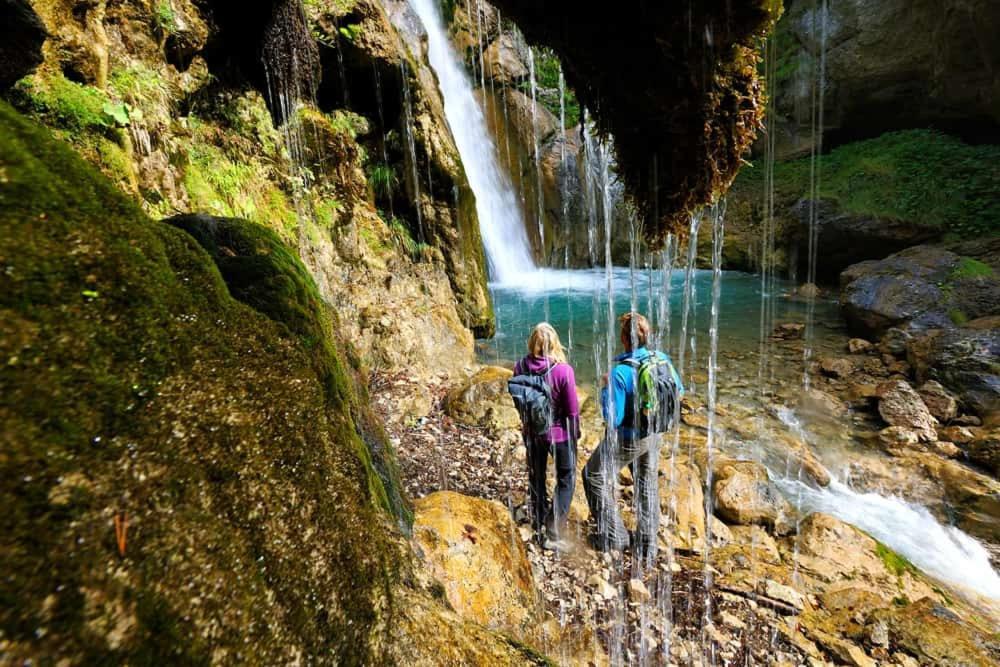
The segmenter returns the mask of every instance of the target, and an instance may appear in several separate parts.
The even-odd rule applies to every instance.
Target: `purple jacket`
[[[568,363],[557,363],[548,375],[548,379],[552,392],[552,403],[554,420],[548,436],[548,442],[557,444],[568,442],[571,438],[575,440],[579,438],[579,407],[574,370]],[[518,361],[514,368],[514,375],[530,373],[543,374],[552,362],[548,360],[529,355]]]

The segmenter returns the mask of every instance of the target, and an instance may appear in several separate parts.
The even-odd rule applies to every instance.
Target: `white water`
[[[799,509],[806,513],[814,511],[829,514],[865,531],[905,557],[921,570],[973,593],[1000,601],[1000,576],[992,567],[988,552],[981,543],[956,527],[942,525],[926,508],[897,497],[870,492],[859,492],[835,478],[827,488],[818,488],[784,475],[784,471],[771,469],[772,478],[787,498],[797,498],[800,504]],[[797,415],[790,408],[780,408],[777,413],[779,418],[791,431],[805,440],[809,437]]]
[[[861,493],[834,479],[827,488],[819,489],[795,480],[779,479],[775,481],[787,497],[800,496],[803,510],[824,512],[862,529],[908,559],[919,569],[974,593],[1000,601],[1000,576],[992,569],[987,551],[979,542],[956,527],[941,525],[925,507],[909,503],[899,498],[872,493]]]
[[[526,274],[534,274],[535,266],[526,233],[522,208],[506,175],[501,169],[499,159],[483,113],[475,98],[470,80],[450,42],[435,0],[411,0],[411,4],[423,24],[428,36],[428,53],[431,66],[437,75],[445,107],[445,114],[454,137],[471,187],[475,195],[480,228],[488,261],[491,280],[501,284],[523,281]]]

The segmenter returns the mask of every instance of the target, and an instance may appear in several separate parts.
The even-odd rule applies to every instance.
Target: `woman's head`
[[[527,346],[529,354],[541,358],[545,358],[564,363],[566,362],[565,351],[561,343],[557,332],[548,322],[540,322],[533,330],[528,339]]]
[[[648,321],[643,315],[633,311],[625,314],[619,318],[620,325],[620,338],[625,350],[630,352],[634,349],[647,346],[650,330],[650,326]]]

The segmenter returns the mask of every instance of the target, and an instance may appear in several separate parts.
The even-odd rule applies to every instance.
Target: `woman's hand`
[[[604,373],[601,379],[601,386],[602,388],[607,387],[608,383],[609,375],[609,373]]]

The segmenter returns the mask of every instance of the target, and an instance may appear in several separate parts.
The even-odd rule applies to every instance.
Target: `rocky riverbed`
[[[862,491],[893,489],[994,544],[996,480],[958,461],[962,452],[939,439],[938,427],[972,429],[977,418],[962,414],[947,392],[928,382],[911,387],[906,362],[865,340],[830,334],[809,366],[810,391],[792,385],[764,395],[772,410],[760,410],[759,388],[737,378],[721,387],[716,450],[708,463],[705,405],[696,391],[685,400],[677,447],[663,447],[660,502],[665,516],[660,555],[653,567],[642,569],[626,554],[599,554],[587,547],[587,509],[579,482],[571,511],[568,554],[543,550],[530,540],[526,502],[526,474],[515,414],[505,394],[506,369],[482,367],[456,386],[443,378],[419,384],[400,376],[378,376],[372,380],[375,409],[384,416],[399,456],[404,486],[416,500],[415,538],[456,610],[524,637],[564,665],[647,661],[651,664],[855,664],[993,664],[1000,656],[993,632],[1000,616],[994,601],[929,575],[881,541],[830,514],[807,511],[767,470],[779,459],[813,490],[849,481]],[[779,325],[769,343],[774,367],[802,368],[802,328],[794,322]],[[594,400],[582,390],[584,424],[580,468],[596,445],[602,428]],[[511,581],[488,573],[524,571],[526,563],[532,576],[519,578],[518,623],[511,623]],[[706,518],[704,503],[707,466],[713,470],[714,515]],[[630,521],[631,481],[625,472],[618,487],[625,516]],[[503,545],[499,571],[487,565],[499,551],[479,548],[489,540]],[[889,437],[902,432],[919,434],[904,446]],[[835,456],[838,446],[851,455],[846,469]],[[464,558],[458,579],[445,563]],[[837,444],[816,454],[819,439]],[[789,427],[788,405],[800,421]],[[723,364],[741,361],[736,353]]]

